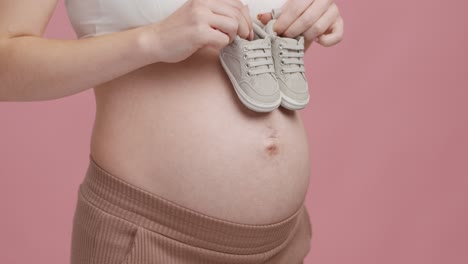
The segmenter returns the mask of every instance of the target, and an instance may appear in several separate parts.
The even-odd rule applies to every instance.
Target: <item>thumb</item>
[[[257,15],[257,19],[263,24],[266,25],[272,18],[272,14],[270,13],[261,13]]]

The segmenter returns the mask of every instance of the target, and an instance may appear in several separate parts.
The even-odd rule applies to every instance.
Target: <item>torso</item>
[[[157,63],[146,66],[94,88],[96,99],[96,117],[91,140],[91,154],[96,162],[105,170],[139,187],[185,207],[222,219],[249,224],[261,224],[277,222],[289,216],[303,205],[308,186],[310,169],[307,136],[299,112],[287,110],[282,107],[268,113],[257,113],[246,108],[239,100],[226,74],[220,64],[217,51],[212,49],[202,49],[183,62],[171,64]],[[82,37],[91,34],[122,30],[127,27],[163,20],[186,0],[161,1],[143,0],[131,3],[126,1],[66,0],[67,6],[72,23]],[[253,16],[260,11],[267,11],[279,6],[286,0],[272,0],[268,2],[249,0],[248,3]],[[95,23],[97,27],[89,27],[90,23]]]
[[[185,61],[174,64],[158,63],[146,66],[114,80],[95,87],[96,101],[96,118],[91,141],[91,153],[98,164],[111,173],[141,188],[179,204],[212,216],[241,223],[260,224],[277,222],[290,215],[303,204],[308,187],[310,168],[307,136],[299,112],[287,110],[282,107],[268,113],[257,113],[246,108],[238,99],[228,78],[220,65],[217,51],[209,48],[199,51]]]

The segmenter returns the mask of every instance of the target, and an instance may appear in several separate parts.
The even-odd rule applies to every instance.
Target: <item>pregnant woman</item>
[[[276,32],[289,38],[304,34],[306,50],[314,40],[324,46],[334,45],[342,39],[343,23],[335,4],[329,0],[255,0],[242,2],[237,0],[65,0],[70,19],[79,40],[44,39],[42,35],[58,0],[0,0],[0,101],[33,101],[57,99],[75,94],[93,87],[96,100],[96,117],[92,133],[89,165],[79,188],[71,242],[71,264],[119,264],[268,263],[300,264],[309,251],[312,234],[310,219],[304,204],[310,173],[307,136],[299,113],[280,107],[270,112],[260,113],[249,110],[241,103],[219,61],[219,50],[229,44],[237,36],[251,40],[253,18],[265,23],[272,17],[268,13],[274,8],[281,8],[281,14],[275,25]]]

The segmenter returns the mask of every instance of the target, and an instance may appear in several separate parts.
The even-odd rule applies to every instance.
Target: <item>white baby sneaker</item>
[[[273,29],[278,13],[273,10],[273,19],[269,21],[264,28],[272,40],[272,53],[275,66],[275,75],[277,79],[280,92],[282,97],[281,106],[291,110],[296,110],[303,109],[308,103],[310,98],[307,80],[305,73],[304,60],[304,37],[301,35],[295,38],[280,37]]]
[[[234,41],[222,49],[219,56],[222,66],[227,74],[241,102],[248,108],[257,112],[269,112],[279,107],[281,103],[281,96],[275,74],[275,70],[271,50],[271,40],[269,35],[257,24],[253,24],[254,35],[254,40],[250,41],[237,36]]]

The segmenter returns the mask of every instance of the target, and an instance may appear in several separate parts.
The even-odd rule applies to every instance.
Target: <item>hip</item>
[[[274,223],[259,225],[241,224],[212,217],[179,205],[143,190],[110,174],[97,165],[90,155],[90,161],[85,178],[80,186],[73,222],[71,260],[71,264],[94,263],[119,263],[126,264],[163,262],[164,263],[252,263],[301,263],[309,251],[312,234],[312,225],[307,210],[304,205],[286,218]]]

